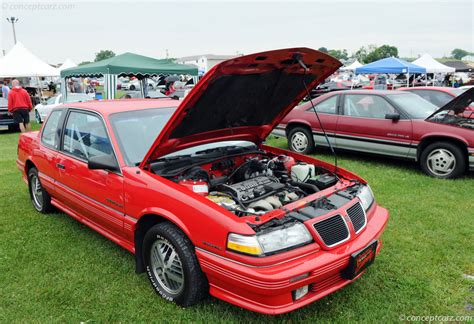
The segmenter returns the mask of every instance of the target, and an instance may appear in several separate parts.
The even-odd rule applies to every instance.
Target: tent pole
[[[37,82],[39,87],[40,93],[40,102],[41,104],[41,100],[43,96],[42,88],[40,83],[40,79],[38,75],[37,77]]]
[[[409,71],[407,74],[407,87],[409,87]]]

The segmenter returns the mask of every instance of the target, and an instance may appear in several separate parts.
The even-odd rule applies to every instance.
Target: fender
[[[292,119],[286,124],[286,128],[288,128],[289,125],[294,124],[304,124],[304,125],[309,127],[312,131],[312,127],[311,125],[307,120],[301,119],[297,118],[299,119]]]
[[[432,137],[444,137],[448,139],[454,139],[459,141],[463,143],[468,147],[469,145],[465,138],[458,135],[452,133],[436,132],[431,132],[433,133],[429,133],[422,136],[419,140],[421,142]]]
[[[137,221],[138,222],[143,216],[148,215],[156,215],[157,217],[161,217],[166,219],[175,225],[183,231],[189,239],[191,237],[189,229],[186,226],[176,215],[172,213],[167,210],[157,207],[148,207],[141,211]],[[134,226],[133,231],[135,231],[135,227]]]

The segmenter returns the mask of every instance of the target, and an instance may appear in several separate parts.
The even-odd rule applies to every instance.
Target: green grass
[[[186,309],[164,301],[153,292],[145,275],[135,275],[133,255],[64,214],[58,213],[45,216],[35,212],[29,200],[27,189],[15,165],[18,133],[0,133],[0,322],[144,322],[229,322],[260,322],[265,321],[306,322],[398,322],[400,315],[474,315],[466,306],[474,303],[473,282],[463,278],[463,274],[474,275],[474,254],[473,250],[474,228],[474,181],[472,174],[454,181],[441,181],[423,175],[415,164],[350,154],[340,154],[339,165],[356,173],[369,181],[379,203],[390,210],[391,218],[383,238],[384,246],[374,265],[356,282],[335,293],[299,310],[277,317],[269,317],[243,310],[211,297],[199,305]],[[268,143],[286,149],[286,142],[281,139],[270,139]],[[324,161],[333,161],[326,150],[316,155]]]

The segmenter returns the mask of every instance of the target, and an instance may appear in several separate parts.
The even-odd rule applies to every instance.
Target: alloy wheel
[[[453,172],[456,166],[456,159],[453,153],[448,150],[441,148],[439,148],[434,150],[428,155],[427,160],[427,164],[429,171],[438,176],[444,176],[448,175]]]
[[[35,205],[38,210],[41,210],[43,202],[43,192],[41,184],[39,179],[37,175],[32,175],[30,179],[30,183],[33,201]]]
[[[308,139],[306,135],[302,132],[297,131],[293,134],[291,138],[291,145],[294,151],[299,152],[303,152],[307,149],[308,145]]]
[[[175,295],[179,294],[184,289],[184,276],[182,263],[178,254],[172,245],[166,240],[159,239],[153,243],[151,250],[151,266],[155,276],[163,290],[170,294]]]

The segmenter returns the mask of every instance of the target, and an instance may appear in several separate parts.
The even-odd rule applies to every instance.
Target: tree
[[[379,47],[375,45],[370,45],[366,47],[362,47],[353,55],[362,63],[370,63],[384,58],[393,57],[398,57],[398,51],[397,47],[388,45],[383,45]]]
[[[451,55],[452,57],[459,60],[463,58],[462,57],[466,56],[470,54],[468,51],[461,49],[457,48],[452,50]]]
[[[366,63],[368,63],[376,61],[384,58],[393,57],[398,57],[398,51],[397,47],[388,45],[383,45],[379,47],[378,47],[374,50],[368,53],[366,57]]]
[[[91,63],[90,61],[83,61],[78,64],[80,66]]]
[[[324,53],[328,53],[328,49],[325,47],[322,47],[318,48],[318,51],[320,51]]]
[[[96,62],[110,58],[115,56],[115,54],[113,51],[109,50],[102,50],[97,53],[96,52],[96,56],[94,62]]]
[[[340,50],[339,50],[332,49],[328,51],[328,54],[340,60],[347,60],[348,58],[348,53],[346,49]]]

